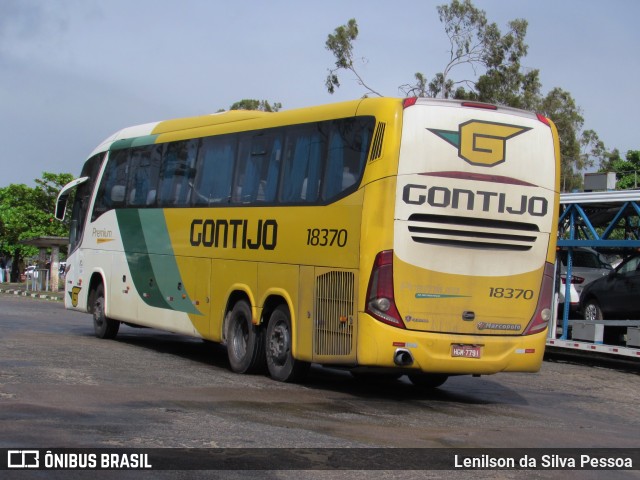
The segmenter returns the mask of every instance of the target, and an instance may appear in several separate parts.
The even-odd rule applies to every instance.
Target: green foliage
[[[581,162],[580,144],[578,134],[584,122],[581,111],[576,104],[570,93],[559,88],[555,88],[547,94],[545,98],[541,100],[537,108],[539,112],[552,119],[557,127],[560,139],[561,165],[561,187],[563,191],[570,191],[582,187],[582,182],[580,172],[584,166]]]
[[[601,171],[612,171],[616,172],[616,189],[622,190],[629,189],[638,189],[640,185],[640,180],[638,177],[640,173],[640,150],[629,150],[626,155],[625,159],[621,158],[618,150],[614,150],[610,155],[609,160],[603,164]]]
[[[333,94],[340,84],[337,72],[342,69],[350,71],[356,76],[358,83],[371,93],[378,96],[383,96],[367,85],[357,71],[354,64],[353,43],[356,39],[358,35],[358,26],[356,20],[352,18],[344,25],[337,27],[334,31],[334,33],[329,35],[325,44],[326,49],[332,52],[336,60],[334,69],[330,69],[325,81],[325,85],[329,93]]]
[[[456,83],[468,83],[470,80],[463,80],[455,83],[449,77],[453,69],[466,64],[472,67],[482,62],[486,55],[487,43],[486,37],[487,21],[485,12],[475,7],[470,0],[465,0],[461,2],[457,0],[452,0],[451,4],[438,6],[437,9],[440,20],[443,24],[450,43],[449,60],[442,73],[437,73],[429,85],[429,96],[434,97],[450,98]]]
[[[243,99],[231,105],[230,110],[256,110],[268,112],[277,112],[282,108],[282,104],[277,102],[272,105],[266,100],[248,99]]]
[[[57,236],[66,237],[68,233],[68,226],[55,220],[53,216],[57,194],[61,187],[73,179],[71,174],[56,174],[44,172],[41,179],[37,179],[35,189],[22,184],[13,184],[0,189],[0,252],[13,255],[29,256],[37,254],[37,248],[23,245],[19,241],[42,236]]]
[[[521,59],[526,56],[528,49],[525,40],[528,23],[525,19],[517,19],[508,23],[509,31],[503,36],[495,23],[488,26],[483,34],[485,48],[482,63],[486,69],[484,74],[480,76],[475,86],[479,100],[494,103],[530,110],[535,109],[540,99],[540,90],[539,71],[535,69],[524,71],[521,66]]]

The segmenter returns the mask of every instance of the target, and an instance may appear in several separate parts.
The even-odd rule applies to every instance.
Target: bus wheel
[[[418,373],[414,374],[409,374],[408,376],[410,380],[416,387],[426,389],[431,389],[439,387],[447,381],[449,375],[441,374],[437,374]]]
[[[120,322],[106,317],[105,310],[105,306],[104,289],[103,285],[99,285],[93,295],[93,301],[92,305],[94,328],[96,337],[103,339],[111,339],[115,338],[119,330]]]
[[[284,382],[299,382],[304,378],[309,368],[310,364],[293,358],[291,350],[292,348],[291,321],[288,309],[281,305],[272,313],[268,324],[266,342],[266,356],[267,366],[270,374],[273,379]]]
[[[232,370],[237,373],[250,373],[264,370],[264,347],[263,332],[262,328],[256,327],[252,322],[251,308],[247,301],[241,299],[234,306],[229,315],[226,326],[226,335],[227,351],[230,364]]]

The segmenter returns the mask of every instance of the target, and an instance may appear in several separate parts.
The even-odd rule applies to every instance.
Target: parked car
[[[572,278],[571,282],[579,298],[584,288],[592,282],[604,276],[607,276],[613,269],[610,264],[605,261],[604,257],[594,250],[589,248],[578,247],[573,249],[571,274]],[[560,261],[561,276],[565,279],[567,271],[567,260],[568,254],[567,250],[562,250],[558,252],[557,256]],[[573,295],[570,301],[574,302]]]
[[[606,276],[592,282],[583,289],[580,300],[580,310],[586,320],[595,320],[612,319],[616,320],[631,319],[640,319],[640,254],[635,254],[625,260],[614,270]]]
[[[36,266],[32,266],[34,265],[26,267],[24,274],[26,278],[26,279],[30,279],[37,275]]]
[[[574,312],[578,311],[579,307],[579,294],[576,289],[576,284],[580,284],[584,282],[584,278],[572,275],[569,292],[570,292],[570,310]],[[566,275],[561,275],[561,282],[558,288],[558,294],[559,312],[562,312],[564,308],[564,298],[566,290]]]
[[[570,286],[570,310],[575,313],[579,311],[579,301],[581,292],[586,285],[597,279],[607,275],[612,271],[612,267],[607,263],[604,257],[594,250],[587,248],[578,247],[573,249],[572,260],[572,272]],[[567,258],[568,256],[567,250],[560,250],[557,255],[560,266],[560,275],[561,283],[557,286],[558,290],[559,304],[559,312],[563,312],[564,297],[566,286]]]

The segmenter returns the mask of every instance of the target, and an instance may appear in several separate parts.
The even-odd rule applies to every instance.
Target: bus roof
[[[109,150],[116,141],[122,144],[139,142],[143,144],[172,141],[180,139],[201,137],[217,133],[224,133],[286,125],[290,123],[301,123],[347,117],[356,115],[360,108],[369,112],[381,105],[393,105],[398,109],[402,108],[403,98],[366,98],[336,103],[295,109],[272,113],[260,111],[234,110],[198,116],[173,119],[128,127],[118,131],[107,138],[92,152],[91,156]],[[427,98],[418,98],[415,103],[426,105],[456,107],[465,107],[464,101]],[[500,106],[499,111],[524,116],[532,116],[531,112]],[[269,119],[268,125],[260,120]]]

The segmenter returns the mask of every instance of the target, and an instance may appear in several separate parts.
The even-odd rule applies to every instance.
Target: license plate
[[[477,345],[452,345],[452,351],[451,356],[454,357],[477,358],[481,358],[481,347]]]

